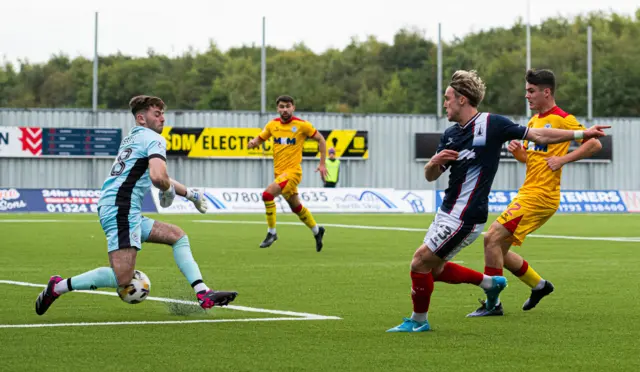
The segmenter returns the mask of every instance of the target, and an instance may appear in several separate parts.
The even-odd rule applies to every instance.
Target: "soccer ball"
[[[127,285],[123,287],[118,287],[117,293],[122,300],[127,303],[132,304],[137,304],[143,301],[148,297],[150,290],[150,281],[146,274],[139,270],[135,270],[133,278],[131,282]]]

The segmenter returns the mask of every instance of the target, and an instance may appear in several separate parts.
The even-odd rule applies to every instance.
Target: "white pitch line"
[[[307,318],[305,317],[280,317],[278,318],[254,318],[232,319],[207,319],[195,320],[173,321],[136,321],[120,322],[68,323],[52,323],[30,324],[0,324],[0,329],[5,328],[33,328],[56,327],[92,326],[103,326],[126,325],[159,325],[182,324],[207,323],[218,323],[241,322],[255,322],[278,321],[296,321],[319,320],[324,320],[341,319],[336,317]]]
[[[611,241],[622,242],[640,242],[640,237],[590,237],[572,236],[550,235],[545,235],[531,234],[526,237],[555,239],[576,240]],[[428,230],[425,228],[410,228],[404,227],[382,226],[351,225],[345,224],[323,224],[323,226],[332,227],[354,229],[376,230],[393,231],[399,231],[420,232],[424,233]],[[218,220],[194,220],[191,222],[202,223],[240,224],[259,224],[264,225],[264,222],[260,221],[240,221]],[[297,222],[278,222],[278,225],[291,225],[304,226],[304,224]]]
[[[353,225],[340,224],[322,224],[322,226],[354,229],[375,230],[401,231],[418,232],[426,232],[427,229],[421,228],[392,227],[382,226]],[[210,223],[233,224],[256,224],[263,225],[266,223],[262,221],[242,221],[220,220],[194,220],[191,222],[202,223]],[[278,222],[277,225],[289,225],[304,226],[304,224],[299,222]]]
[[[594,237],[576,236],[546,235],[532,234],[527,237],[537,238],[595,241],[631,242],[640,242],[640,237]],[[347,225],[345,224],[324,224],[322,226],[342,228],[370,230],[395,231],[418,232],[426,233],[427,228],[415,228],[388,226]],[[9,223],[44,223],[67,222],[74,222],[95,223],[98,221],[86,220],[59,220],[53,219],[49,220],[9,219],[0,219],[0,223],[6,222]],[[190,222],[203,223],[236,224],[251,224],[264,225],[263,221],[250,221],[214,220],[193,220]],[[290,225],[303,226],[303,224],[298,222],[278,222],[279,225]]]
[[[313,320],[339,320],[339,317],[297,312],[266,309],[232,305],[218,308],[249,312],[260,313],[265,313],[298,317]],[[149,296],[147,300],[169,303],[177,303],[181,304],[199,306],[198,302],[192,301],[175,299]],[[33,283],[5,280],[0,280],[0,284],[5,284],[21,286],[44,288],[47,286],[46,285]],[[113,292],[99,291],[79,290],[75,292],[85,293],[99,295],[117,296],[117,293]]]

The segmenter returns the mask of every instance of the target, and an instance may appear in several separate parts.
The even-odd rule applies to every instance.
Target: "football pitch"
[[[64,294],[43,317],[34,314],[35,299],[53,273],[66,278],[107,264],[106,241],[95,215],[0,215],[2,246],[0,262],[0,370],[5,371],[121,371],[208,370],[257,371],[465,371],[491,370],[564,371],[627,371],[639,369],[638,338],[640,331],[640,215],[556,215],[517,249],[542,276],[555,284],[556,291],[527,313],[520,309],[531,290],[505,270],[509,285],[501,296],[505,309],[504,317],[466,318],[477,306],[484,293],[477,286],[436,283],[428,318],[434,331],[411,334],[384,333],[411,314],[409,263],[433,215],[315,215],[318,222],[327,228],[324,251],[317,253],[311,232],[292,215],[278,214],[278,241],[268,249],[257,248],[267,232],[263,215],[148,215],[181,226],[187,233],[206,283],[215,289],[239,291],[233,306],[205,311],[198,307],[192,290],[178,269],[169,246],[144,244],[136,265],[151,279],[151,298],[136,306],[121,302],[112,289]],[[484,268],[481,238],[453,259],[482,272]]]

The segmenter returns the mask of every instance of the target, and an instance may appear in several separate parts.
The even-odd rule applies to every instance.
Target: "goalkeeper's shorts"
[[[141,244],[147,240],[155,222],[153,219],[142,216],[139,210],[132,210],[129,208],[114,206],[98,206],[98,213],[101,226],[105,234],[108,248],[108,253],[123,248],[128,248],[132,247],[141,250]]]

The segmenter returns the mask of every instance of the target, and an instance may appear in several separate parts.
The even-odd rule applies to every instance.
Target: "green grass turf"
[[[542,276],[552,281],[557,290],[530,312],[522,312],[521,307],[530,290],[508,272],[509,285],[501,297],[505,307],[505,317],[470,319],[464,316],[477,308],[477,298],[484,297],[481,289],[468,285],[436,284],[429,316],[433,331],[420,334],[394,334],[384,333],[411,313],[409,263],[416,247],[421,243],[425,232],[354,229],[328,226],[324,251],[316,254],[312,235],[304,225],[278,225],[279,240],[269,249],[257,248],[266,233],[266,225],[198,223],[194,220],[264,221],[263,215],[150,216],[182,227],[189,235],[195,257],[208,284],[217,289],[237,290],[240,294],[233,305],[336,316],[342,320],[325,320],[27,328],[0,328],[0,362],[4,371],[22,371],[38,369],[49,371],[110,370],[161,371],[203,370],[264,371],[432,371],[525,370],[555,371],[636,370],[640,367],[637,336],[640,332],[638,273],[640,242],[626,242],[528,238],[518,250]],[[43,284],[55,273],[67,277],[108,264],[104,236],[95,216],[61,215],[1,215],[0,230],[3,242],[0,257],[0,279]],[[148,321],[282,317],[277,315],[216,308],[205,313],[195,306],[146,301],[137,305],[127,305],[116,297],[73,293],[62,296],[43,317],[34,314],[34,302],[41,288],[0,284],[0,324]],[[557,215],[534,234],[600,237],[640,237],[640,215]],[[146,243],[138,257],[138,267],[152,279],[151,296],[195,300],[193,293],[174,263],[170,247]],[[433,217],[412,215],[323,215],[315,216],[320,223],[427,228]],[[482,238],[454,258],[470,268],[483,271]],[[56,219],[64,222],[5,222],[9,219],[33,220]],[[298,222],[294,215],[278,215],[278,221]]]

